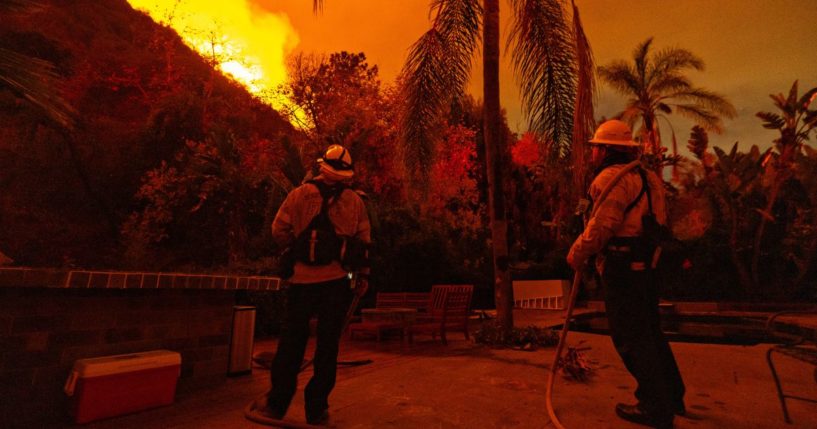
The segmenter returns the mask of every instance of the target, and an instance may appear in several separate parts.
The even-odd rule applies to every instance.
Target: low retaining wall
[[[37,427],[68,422],[69,400],[61,389],[74,362],[78,359],[159,349],[173,350],[182,354],[182,369],[179,384],[179,394],[226,380],[231,328],[236,289],[276,290],[279,284],[278,278],[168,273],[142,273],[67,271],[9,268],[0,268],[0,399],[0,427]]]

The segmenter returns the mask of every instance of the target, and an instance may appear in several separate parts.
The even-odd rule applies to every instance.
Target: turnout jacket
[[[589,257],[602,251],[612,237],[636,237],[642,235],[642,216],[650,212],[646,192],[626,214],[627,207],[638,199],[642,189],[642,180],[637,168],[625,174],[609,193],[603,201],[596,201],[600,195],[610,182],[626,165],[616,164],[603,169],[594,179],[589,190],[589,195],[592,202],[593,212],[583,232],[574,242],[568,254],[568,261],[585,262]],[[667,219],[665,193],[662,181],[653,171],[645,170],[652,203],[652,209],[658,223],[665,225]],[[600,258],[597,262],[598,268],[603,261]]]
[[[306,183],[301,185],[290,192],[279,209],[272,224],[272,232],[273,238],[280,246],[287,246],[293,243],[296,237],[308,227],[313,218],[319,214],[323,200],[319,191],[315,185]],[[346,187],[338,197],[329,200],[328,215],[337,235],[357,238],[367,243],[371,243],[371,228],[363,199],[353,190]],[[347,272],[342,268],[339,261],[333,261],[329,264],[321,266],[310,266],[301,262],[295,263],[293,276],[289,279],[291,283],[300,284],[316,283],[339,279],[346,276]],[[320,176],[315,180],[322,180]]]

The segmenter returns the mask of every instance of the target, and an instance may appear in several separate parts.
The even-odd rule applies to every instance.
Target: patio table
[[[415,308],[402,308],[396,307],[394,308],[369,308],[361,310],[362,320],[365,323],[399,323],[402,327],[402,335],[405,339],[405,332],[409,326],[416,321],[418,310]]]
[[[362,316],[362,320],[365,322],[402,322],[405,324],[413,323],[416,319],[417,313],[417,308],[367,308],[361,310]]]

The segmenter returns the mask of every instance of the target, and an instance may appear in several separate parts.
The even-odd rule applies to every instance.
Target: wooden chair
[[[376,340],[380,341],[384,333],[393,332],[399,332],[402,337],[404,324],[397,321],[361,321],[349,325],[349,333],[350,339],[354,339],[355,334],[371,335],[375,336]],[[402,308],[407,307],[406,300],[406,293],[398,292],[378,292],[376,296],[376,301],[375,308]]]
[[[470,304],[472,296],[472,289],[458,290],[442,290],[441,296],[442,306],[438,308],[431,307],[431,315],[432,321],[418,323],[411,325],[406,328],[406,332],[409,342],[413,342],[413,338],[414,334],[430,334],[435,340],[438,333],[440,336],[443,344],[447,345],[447,341],[446,332],[457,330],[463,332],[466,340],[470,338],[468,331],[468,323],[470,312]]]
[[[813,315],[817,314],[817,309],[801,311],[787,311],[774,314],[767,321],[766,327],[768,334],[774,338],[783,340],[783,344],[772,346],[767,352],[766,358],[776,386],[784,417],[786,423],[792,423],[786,404],[786,399],[792,399],[817,403],[817,398],[807,398],[784,393],[783,389],[772,358],[774,353],[794,359],[812,365],[815,369],[815,381],[817,381],[817,340],[817,336],[814,329],[800,326],[796,323],[777,323],[776,318],[785,315],[800,314]]]
[[[432,313],[437,312],[442,309],[446,293],[452,291],[463,292],[467,292],[472,295],[473,293],[473,285],[461,284],[463,285],[433,285],[429,296],[426,313],[419,312],[417,322],[422,323],[432,322],[435,320]]]

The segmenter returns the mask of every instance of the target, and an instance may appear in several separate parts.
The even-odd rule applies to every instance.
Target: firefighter
[[[318,160],[318,175],[290,192],[280,208],[272,224],[272,236],[280,246],[292,248],[294,262],[289,279],[286,314],[281,337],[271,369],[271,388],[267,400],[267,408],[261,412],[268,417],[280,420],[285,415],[297,388],[297,378],[303,359],[310,330],[310,317],[317,316],[317,341],[314,359],[314,374],[304,389],[306,421],[310,424],[326,424],[328,420],[328,398],[335,384],[339,342],[345,315],[355,293],[363,295],[368,287],[368,266],[362,259],[367,257],[365,250],[355,256],[356,260],[343,252],[370,244],[370,226],[365,206],[360,196],[348,186],[354,175],[352,157],[347,149],[339,145],[331,145]],[[351,291],[350,272],[355,272],[355,289]]]
[[[620,418],[636,423],[657,428],[671,428],[674,415],[685,415],[684,396],[685,388],[672,351],[660,327],[658,304],[658,286],[654,270],[656,249],[644,235],[648,217],[657,221],[657,225],[666,225],[666,210],[665,195],[662,180],[653,172],[637,167],[621,176],[602,201],[596,201],[615,177],[629,164],[639,158],[639,144],[633,141],[630,128],[620,120],[610,120],[599,126],[592,140],[592,163],[596,166],[595,175],[589,190],[589,196],[595,208],[583,232],[573,244],[566,259],[574,270],[579,270],[590,257],[596,255],[595,267],[601,278],[605,291],[606,311],[613,343],[625,366],[638,383],[635,392],[636,404],[617,404],[615,410]]]

